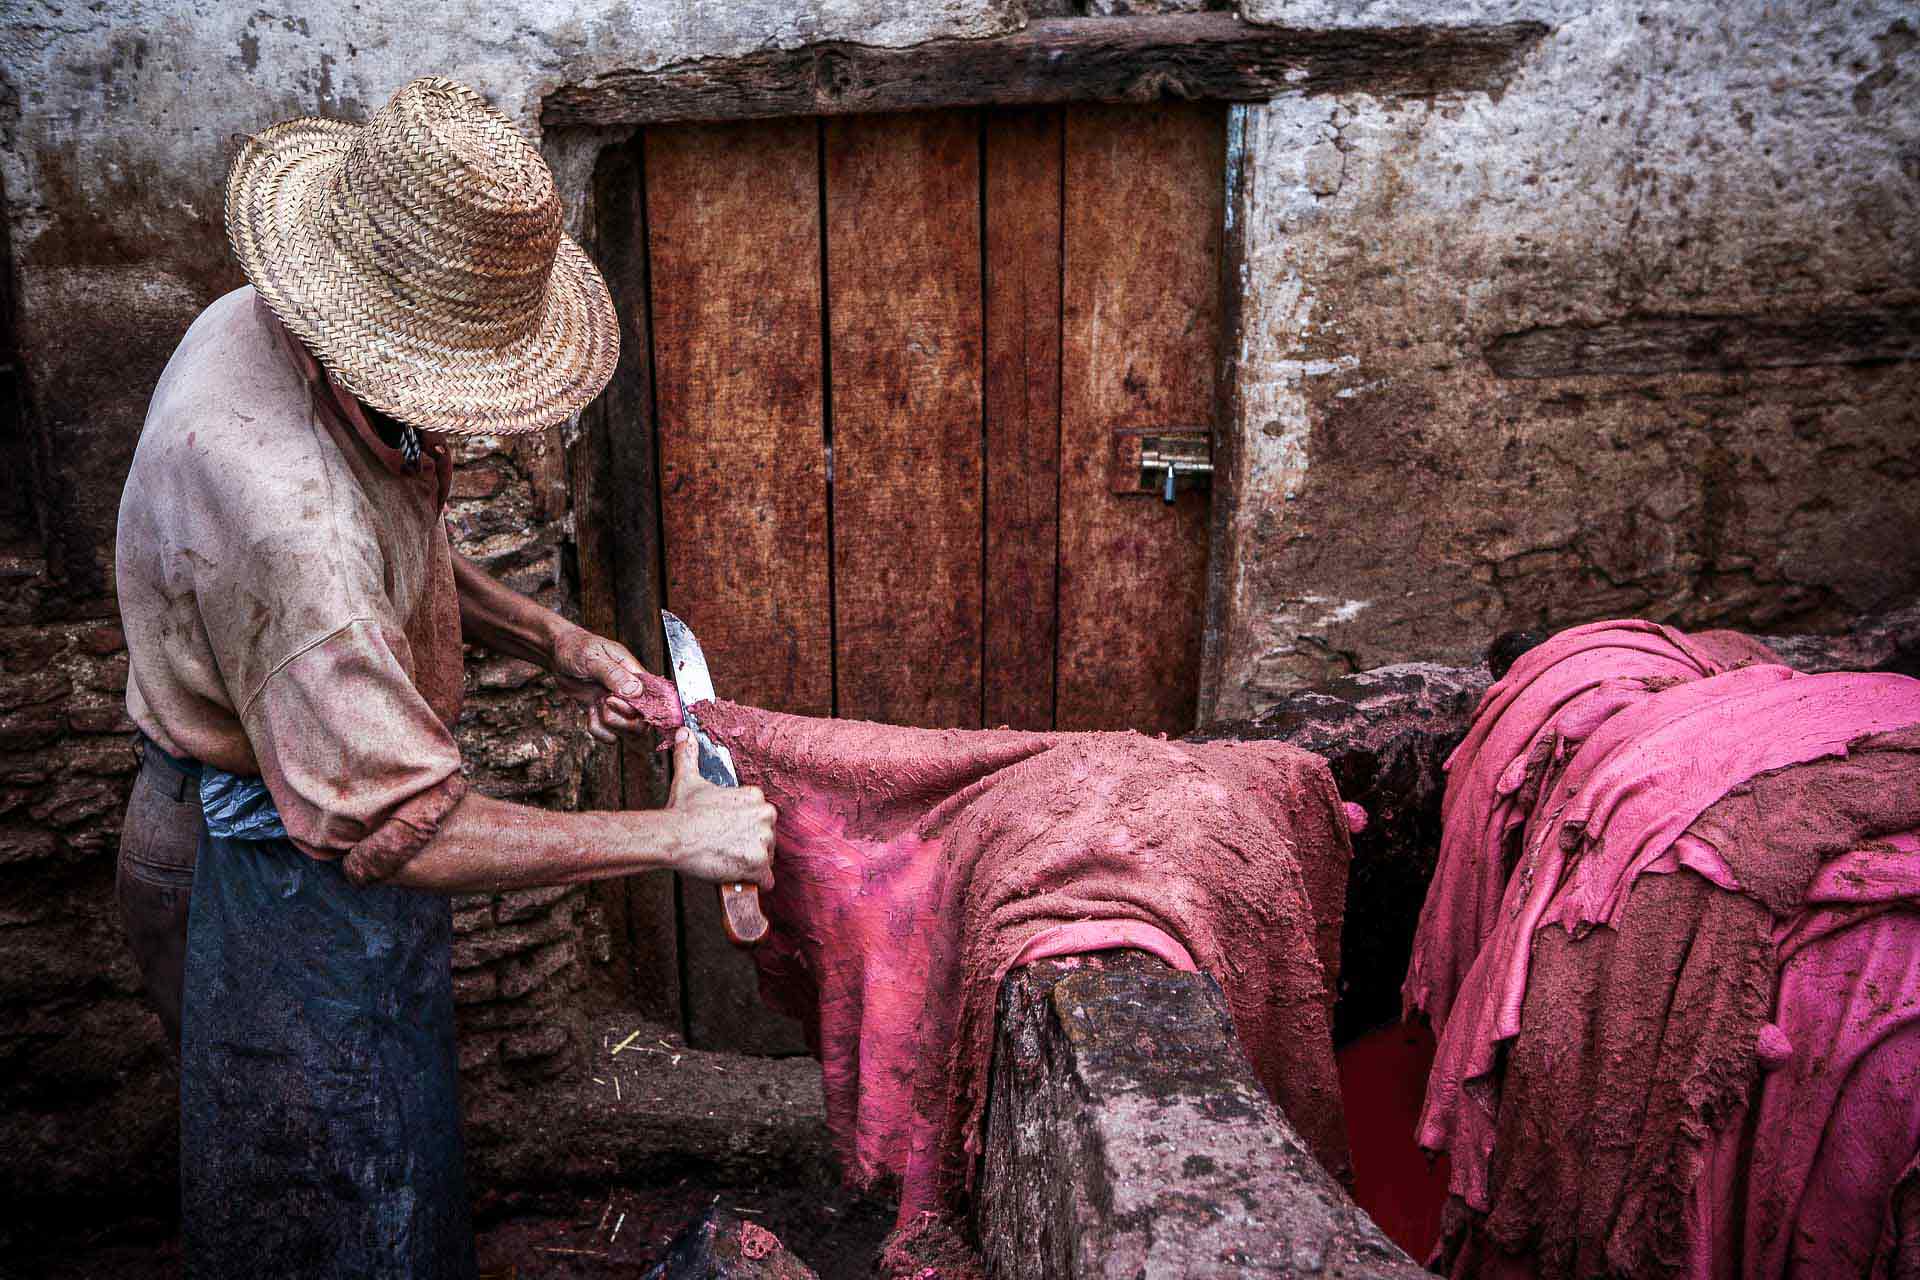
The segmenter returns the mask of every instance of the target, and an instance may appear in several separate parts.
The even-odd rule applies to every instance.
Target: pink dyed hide
[[[1075,734],[913,729],[780,715],[719,701],[695,707],[703,726],[732,750],[743,781],[761,786],[779,810],[774,890],[762,897],[774,934],[755,954],[768,1003],[801,1019],[822,1065],[829,1123],[850,1179],[865,1186],[900,1184],[902,1225],[924,1210],[949,1209],[969,1184],[977,1153],[998,986],[1013,964],[1048,956],[1132,946],[1216,978],[1256,1072],[1322,1160],[1336,1171],[1346,1167],[1345,1131],[1330,1036],[1331,989],[1350,850],[1347,815],[1321,758],[1277,743],[1180,744],[1129,733]]]
[[[1914,1274],[1884,1254],[1891,1234],[1886,1191],[1920,1165],[1920,838],[1911,832],[1827,862],[1815,879],[1803,914],[1782,923],[1775,934],[1782,966],[1774,1026],[1791,1051],[1761,1087],[1750,1157],[1743,1249],[1748,1277]],[[1723,1134],[1718,1168],[1737,1169],[1740,1134]]]
[[[1497,1045],[1519,1034],[1534,932],[1553,924],[1575,935],[1619,924],[1635,878],[1689,868],[1730,893],[1743,890],[1715,847],[1688,828],[1719,799],[1762,774],[1845,753],[1862,738],[1920,724],[1920,681],[1885,674],[1799,675],[1780,665],[1726,665],[1752,653],[1640,622],[1574,628],[1528,654],[1486,695],[1469,736],[1451,760],[1441,863],[1425,908],[1406,990],[1409,1009],[1430,1012],[1441,1037],[1418,1135],[1421,1145],[1450,1154],[1454,1192],[1476,1209],[1488,1208],[1498,1104]],[[1763,1075],[1753,1104],[1758,1123],[1714,1133],[1707,1171],[1690,1198],[1688,1247],[1678,1271],[1694,1277],[1877,1274],[1875,1254],[1888,1237],[1888,1194],[1920,1152],[1920,840],[1908,833],[1829,859],[1814,877],[1800,910],[1777,924],[1780,966],[1776,1012],[1754,1050]]]
[[[1468,735],[1448,760],[1449,784],[1443,803],[1442,848],[1421,916],[1403,997],[1408,1012],[1426,1012],[1437,1031],[1443,1029],[1466,972],[1493,929],[1505,886],[1509,845],[1532,810],[1546,771],[1564,763],[1595,728],[1623,706],[1647,695],[1650,684],[1690,681],[1727,670],[1738,662],[1773,659],[1753,642],[1728,632],[1691,637],[1655,623],[1627,620],[1592,623],[1565,631],[1527,653],[1483,697]]]

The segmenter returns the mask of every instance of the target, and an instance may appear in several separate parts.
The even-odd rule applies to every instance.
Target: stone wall
[[[550,1074],[578,1061],[586,1012],[571,995],[584,983],[589,954],[609,959],[604,929],[582,886],[461,897],[455,900],[455,997],[460,1016],[460,1053],[468,1089]],[[462,442],[449,505],[449,527],[455,547],[509,585],[562,612],[574,612],[563,550],[570,525],[564,458],[553,440],[541,436],[519,441],[479,439]],[[514,659],[473,651],[467,663],[465,700],[458,730],[467,781],[488,795],[549,808],[580,808],[592,741],[582,733],[580,714],[539,668]]]

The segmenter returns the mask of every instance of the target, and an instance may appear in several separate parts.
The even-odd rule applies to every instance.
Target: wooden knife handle
[[[769,924],[761,908],[758,886],[746,883],[733,883],[719,885],[719,892],[723,926],[729,941],[737,947],[750,948],[763,940],[769,931]]]

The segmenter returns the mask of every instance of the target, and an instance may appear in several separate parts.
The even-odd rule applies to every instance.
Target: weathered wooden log
[[[1232,1030],[1219,988],[1204,975],[1177,972],[1141,953],[1123,952],[1082,963],[1043,961],[1013,972],[1002,987],[976,1227],[990,1276],[1015,1280],[1120,1276],[1305,1275],[1406,1280],[1425,1274],[1388,1239],[1315,1159],[1282,1112],[1266,1096]]]
[[[1162,16],[1048,19],[1005,37],[979,40],[939,40],[899,50],[833,42],[732,58],[681,63],[650,71],[617,71],[551,92],[542,104],[545,127],[707,121],[983,106],[1162,100],[1265,101],[1279,94],[1363,91],[1385,97],[1501,89],[1522,56],[1546,31],[1540,23],[1360,30],[1301,30],[1253,26],[1231,14],[1211,12]]]

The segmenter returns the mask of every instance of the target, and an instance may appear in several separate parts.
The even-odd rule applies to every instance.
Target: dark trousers
[[[190,899],[197,852],[204,827],[197,775],[150,744],[143,742],[141,767],[131,795],[122,828],[116,886],[119,909],[147,993],[177,1051],[180,1044],[181,1012]]]
[[[474,1249],[461,1143],[450,963],[451,911],[447,896],[389,885],[352,886],[338,862],[312,859],[292,845],[263,782],[201,767],[206,833],[197,850],[182,999],[181,1144],[183,1244],[189,1280],[247,1280],[267,1276],[322,1280],[475,1280]]]

